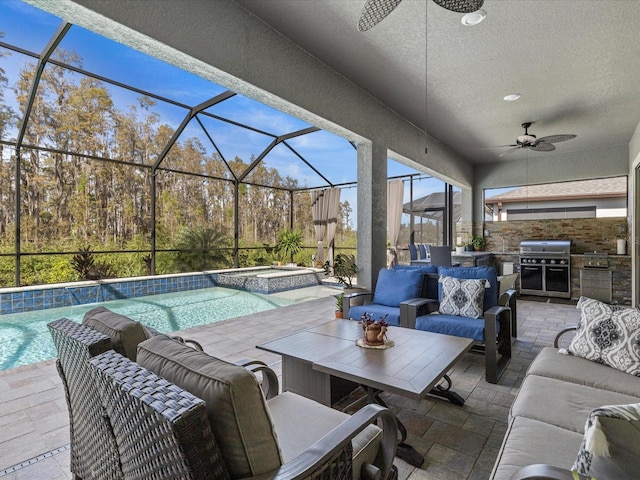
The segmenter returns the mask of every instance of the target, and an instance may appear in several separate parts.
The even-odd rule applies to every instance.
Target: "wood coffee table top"
[[[389,327],[387,337],[396,345],[387,349],[362,348],[356,345],[356,340],[362,337],[362,326],[355,320],[335,320],[325,324],[305,330],[259,345],[261,349],[311,362],[315,370],[377,389],[418,399],[423,397],[433,388],[452,366],[471,346],[473,341],[469,339],[398,327]]]

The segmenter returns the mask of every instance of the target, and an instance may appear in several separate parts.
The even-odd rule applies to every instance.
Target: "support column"
[[[374,286],[380,269],[386,267],[386,248],[387,228],[386,221],[387,199],[387,146],[375,143],[360,143],[357,149],[357,180],[358,184],[357,195],[357,263],[358,267],[357,280],[357,286],[370,289]]]

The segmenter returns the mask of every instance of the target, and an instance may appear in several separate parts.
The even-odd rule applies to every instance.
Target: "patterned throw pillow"
[[[451,315],[475,318],[483,318],[484,311],[483,306],[483,302],[486,280],[484,279],[462,279],[451,277],[441,276],[439,281],[442,285],[442,294],[439,309],[439,313],[446,315]]]
[[[640,376],[640,311],[635,308],[614,306],[586,297],[581,297],[576,308],[581,309],[581,317],[576,334],[568,349],[574,355],[604,364],[630,374]]]

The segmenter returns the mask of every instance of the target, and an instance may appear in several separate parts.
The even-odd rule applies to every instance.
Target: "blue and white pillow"
[[[461,279],[453,277],[441,276],[439,280],[442,286],[442,292],[439,310],[440,314],[466,317],[473,318],[483,318],[484,310],[483,308],[486,279]]]
[[[635,308],[614,306],[586,297],[581,297],[576,308],[581,309],[581,317],[576,334],[568,349],[573,355],[594,361],[633,375],[640,376],[640,311]]]

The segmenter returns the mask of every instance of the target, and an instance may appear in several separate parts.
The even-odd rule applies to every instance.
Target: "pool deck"
[[[465,355],[454,367],[450,375],[454,384],[454,390],[466,399],[464,407],[457,407],[442,400],[430,397],[416,401],[389,394],[384,395],[385,400],[407,426],[410,444],[427,457],[422,468],[413,467],[396,458],[400,480],[445,479],[481,480],[488,477],[501,444],[506,427],[508,411],[528,365],[542,347],[551,345],[555,334],[565,326],[577,323],[579,313],[574,304],[552,303],[520,299],[518,304],[519,338],[514,346],[513,359],[497,386],[484,381],[484,361],[482,356],[470,353]],[[63,389],[52,360],[0,372],[0,476],[9,479],[70,479],[68,446],[69,440],[67,409]],[[334,298],[329,297],[180,331],[180,336],[197,339],[209,354],[231,361],[247,358],[261,359],[271,365],[280,376],[281,370],[280,356],[254,348],[256,344],[304,328],[321,324],[333,318]]]

